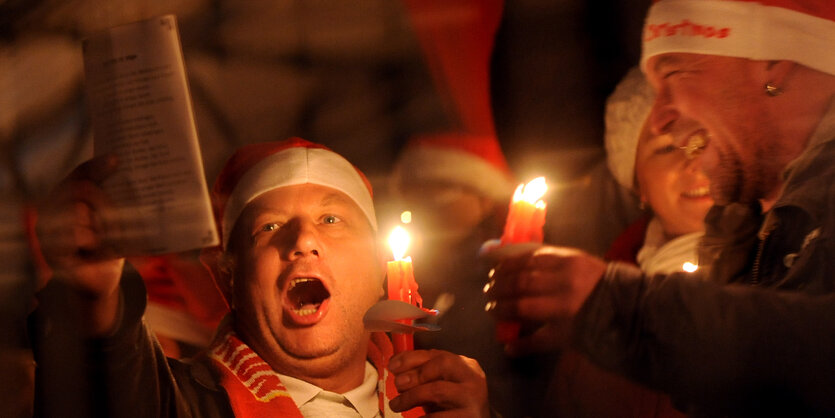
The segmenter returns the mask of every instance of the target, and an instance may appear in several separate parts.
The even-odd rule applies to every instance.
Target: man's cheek
[[[708,145],[699,157],[702,169],[707,176],[712,181],[719,163],[718,151],[714,145]]]

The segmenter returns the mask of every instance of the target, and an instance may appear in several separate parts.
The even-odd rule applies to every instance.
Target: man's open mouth
[[[316,322],[323,316],[326,310],[331,294],[320,279],[313,277],[299,277],[291,279],[285,295],[285,308],[294,322],[301,324],[311,324]]]

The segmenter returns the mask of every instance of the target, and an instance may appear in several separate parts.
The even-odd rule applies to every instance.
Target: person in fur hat
[[[630,226],[615,240],[604,258],[611,261],[624,261],[636,264],[647,274],[670,273],[682,270],[683,266],[694,266],[698,264],[697,245],[704,232],[704,219],[713,202],[709,194],[709,181],[701,167],[699,156],[702,147],[688,148],[677,145],[688,140],[681,136],[694,134],[693,142],[704,141],[705,130],[696,129],[681,129],[660,135],[653,134],[647,121],[654,98],[654,91],[637,67],[629,71],[606,102],[606,144],[608,165],[616,180],[637,195],[646,214]]]
[[[651,133],[647,121],[654,99],[654,91],[636,66],[627,73],[607,100],[605,139],[609,169],[618,182],[638,195],[645,214],[631,225],[614,241],[604,257],[606,260],[627,262],[639,266],[646,275],[675,273],[696,266],[698,262],[697,248],[704,231],[704,218],[713,202],[709,195],[709,182],[701,168],[698,157],[700,149],[683,149],[677,146],[684,129],[658,136]],[[562,353],[551,392],[553,406],[561,415],[607,417],[683,417],[665,394],[648,389],[598,367],[577,351],[568,349]]]

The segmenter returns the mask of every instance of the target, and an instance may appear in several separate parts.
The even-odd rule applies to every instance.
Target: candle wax
[[[526,201],[520,200],[511,203],[503,234],[501,240],[503,244],[534,242],[543,242],[543,228],[545,220],[545,211],[546,205],[540,200],[536,205]]]
[[[387,262],[388,290],[388,296],[390,300],[396,300],[420,306],[420,299],[417,295],[417,285],[414,279],[413,267],[410,256],[403,259],[391,261]],[[392,340],[395,354],[405,351],[414,349],[413,336],[410,334],[396,333],[392,333]],[[411,323],[411,319],[397,320],[407,325]]]
[[[533,203],[520,198],[524,187],[520,184],[510,204],[505,226],[501,240],[502,245],[531,242],[543,242],[544,236],[543,229],[545,221],[546,205],[541,199]],[[504,344],[517,340],[521,330],[521,323],[513,321],[499,321],[496,325],[496,339]]]

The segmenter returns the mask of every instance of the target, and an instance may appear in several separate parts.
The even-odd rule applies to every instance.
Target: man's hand
[[[563,347],[567,342],[572,319],[607,269],[604,261],[575,249],[545,246],[518,254],[502,257],[493,272],[486,290],[488,301],[486,308],[500,320],[517,321],[527,324],[534,324],[538,328],[532,334],[524,336],[506,346],[508,353],[514,355],[548,351]]]
[[[475,360],[444,351],[436,350],[419,350],[401,353],[393,357],[389,365],[390,371],[396,375],[395,383],[400,395],[390,401],[390,406],[393,411],[402,412],[418,406],[422,406],[429,417],[489,417],[486,380],[484,372]]]
[[[52,270],[55,279],[64,281],[75,291],[89,320],[87,324],[89,333],[95,335],[106,332],[114,324],[118,305],[118,287],[124,261],[110,250],[104,241],[107,224],[105,215],[109,209],[108,199],[99,184],[115,171],[116,164],[113,158],[97,158],[78,166],[50,195],[46,202],[39,206],[36,230],[44,257]]]

